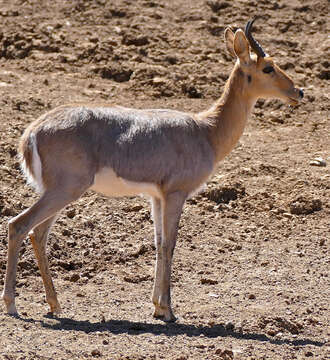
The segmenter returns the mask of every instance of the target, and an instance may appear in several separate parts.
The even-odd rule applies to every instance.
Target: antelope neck
[[[222,159],[231,151],[238,141],[243,132],[248,118],[252,110],[257,99],[253,96],[249,90],[249,84],[243,73],[237,65],[237,63],[226,84],[224,92],[220,99],[215,103],[208,113],[208,122],[211,124],[210,129],[210,137],[214,147],[217,162]]]

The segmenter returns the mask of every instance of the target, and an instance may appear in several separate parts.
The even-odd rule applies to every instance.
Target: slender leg
[[[50,311],[53,313],[60,313],[61,311],[60,305],[58,302],[56,293],[51,276],[49,268],[48,261],[46,253],[46,247],[49,231],[52,225],[56,221],[56,216],[53,216],[37,226],[33,230],[29,232],[29,236],[32,244],[37,261],[41,276],[44,284],[46,295],[46,299],[50,307]]]
[[[25,235],[18,235],[13,228],[13,222],[17,217],[9,221],[8,228],[8,245],[7,266],[5,280],[5,286],[2,295],[2,299],[4,300],[7,310],[8,314],[17,314],[17,310],[15,304],[14,295],[15,297],[15,288],[16,274],[18,254],[23,240]],[[20,215],[23,215],[27,212],[24,212]]]
[[[159,269],[159,283],[156,283],[156,287],[159,288],[157,295],[159,294],[158,301],[155,301],[155,316],[159,317],[168,322],[176,320],[171,308],[170,282],[171,276],[171,267],[173,254],[176,242],[179,222],[181,215],[184,202],[187,196],[187,194],[180,192],[176,192],[168,195],[162,203],[162,240],[157,263],[160,261],[159,265],[157,264],[156,272]]]
[[[15,285],[17,266],[18,256],[21,245],[24,238],[31,229],[52,217],[66,205],[80,197],[80,195],[87,189],[83,189],[78,196],[78,192],[72,193],[57,190],[47,190],[34,205],[10,221],[8,227],[8,255],[4,289],[2,295],[2,297],[5,303],[9,314],[17,314],[17,310],[15,304]]]
[[[162,218],[161,203],[160,199],[156,198],[152,198],[152,210],[154,225],[155,240],[156,254],[156,260],[155,275],[153,291],[152,300],[155,306],[155,310],[153,316],[156,317],[161,317],[164,315],[156,311],[159,310],[159,303],[158,303],[160,295],[160,288],[162,265],[161,243],[162,237]]]

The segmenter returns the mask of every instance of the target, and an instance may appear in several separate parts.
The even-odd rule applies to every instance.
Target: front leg
[[[156,318],[163,318],[164,314],[160,310],[159,304],[160,290],[161,277],[162,269],[162,255],[161,250],[162,228],[162,217],[161,204],[161,200],[157,198],[152,198],[152,213],[154,225],[154,238],[156,250],[156,258],[155,275],[152,299],[155,309],[153,316]]]
[[[173,254],[176,242],[179,222],[181,215],[184,202],[188,194],[181,192],[176,192],[168,195],[165,198],[161,203],[161,222],[162,232],[160,246],[157,250],[157,254],[156,275],[154,289],[153,300],[155,307],[154,316],[169,322],[176,320],[171,307],[170,281],[171,277],[171,267]]]

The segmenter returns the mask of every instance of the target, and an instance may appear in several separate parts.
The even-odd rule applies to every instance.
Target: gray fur
[[[105,167],[112,167],[118,176],[131,181],[155,183],[162,186],[166,189],[175,191],[186,182],[203,178],[211,172],[214,164],[214,153],[207,135],[206,126],[202,123],[198,123],[188,114],[172,110],[140,110],[117,107],[63,107],[45,117],[36,132],[38,144],[42,141],[48,143],[47,152],[61,156],[67,149],[62,143],[50,141],[52,137],[65,138],[67,144],[71,142],[77,145],[77,138],[80,145],[79,149],[89,159],[88,163],[93,164],[95,173]],[[193,148],[195,153],[191,154]]]

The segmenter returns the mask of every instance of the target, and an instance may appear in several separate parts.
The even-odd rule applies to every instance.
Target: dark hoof
[[[173,323],[177,321],[177,318],[173,315],[168,319],[166,319],[164,315],[153,315],[153,316],[155,319],[160,320],[167,323]]]

